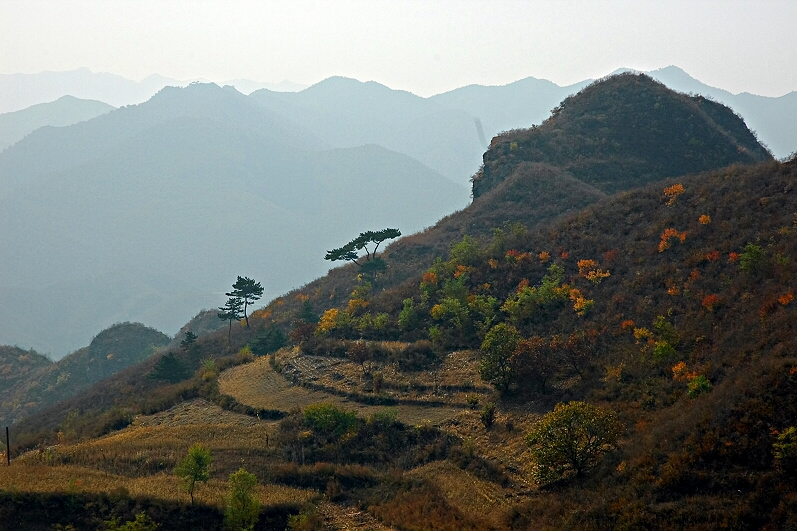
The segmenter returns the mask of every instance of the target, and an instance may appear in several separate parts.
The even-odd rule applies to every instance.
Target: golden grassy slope
[[[0,490],[45,493],[110,493],[124,489],[133,497],[143,496],[183,502],[188,502],[188,494],[181,488],[179,478],[170,474],[162,473],[136,478],[112,474],[84,466],[61,465],[53,466],[45,463],[16,460],[11,467],[0,467]],[[310,501],[317,497],[317,492],[277,485],[258,485],[256,493],[262,504],[269,505]],[[226,480],[213,478],[206,484],[200,484],[195,491],[196,503],[219,507],[223,507],[227,486]]]
[[[357,411],[358,415],[366,417],[378,411],[384,410],[385,406],[377,406],[362,404],[335,394],[310,389],[289,383],[283,376],[272,369],[266,358],[260,358],[251,363],[235,367],[223,372],[219,378],[219,388],[221,393],[230,395],[240,402],[255,408],[289,410],[296,407],[303,408],[313,403],[328,402],[345,409]],[[461,405],[434,407],[402,404],[390,407],[397,412],[399,420],[412,426],[425,422],[439,424],[457,416],[463,409]],[[350,380],[358,378],[361,369],[355,364],[334,359],[326,358],[335,364],[335,370],[345,372]],[[283,354],[283,361],[295,360],[299,355]],[[309,357],[303,357],[299,362],[305,362]],[[423,375],[423,379],[431,379],[429,375]],[[346,391],[345,387],[339,386],[342,392]]]

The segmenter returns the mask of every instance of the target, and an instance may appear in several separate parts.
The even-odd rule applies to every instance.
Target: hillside
[[[218,385],[267,416],[277,409],[285,415],[295,399],[278,403],[283,393],[324,393],[343,409],[381,403],[401,409],[408,406],[435,409],[456,404],[460,413],[417,431],[389,427],[387,416],[365,421],[342,444],[301,418],[287,414],[283,420],[213,429],[199,410],[180,406],[151,421],[146,417],[110,438],[50,449],[52,475],[68,464],[90,470],[128,470],[133,454],[148,456],[146,482],[170,467],[176,457],[167,440],[206,441],[218,454],[221,478],[243,459],[267,486],[312,486],[345,504],[359,504],[388,525],[426,529],[615,529],[630,523],[644,529],[786,528],[793,517],[793,462],[775,456],[773,443],[795,423],[797,359],[789,347],[797,321],[791,282],[797,272],[793,212],[797,211],[797,161],[727,169],[661,182],[605,200],[561,220],[481,245],[459,245],[451,260],[437,264],[396,293],[388,291],[368,299],[367,311],[389,315],[383,329],[362,328],[363,306],[319,337],[273,357],[282,374],[258,392],[269,378],[236,376],[251,366],[244,354],[219,360],[216,369],[243,363],[241,368],[223,372]],[[585,400],[617,412],[624,428],[619,448],[583,478],[571,477],[547,486],[533,482],[534,468],[524,438],[541,414],[568,400]],[[103,385],[49,410],[45,434],[67,427],[89,430],[110,420],[111,405],[149,415],[198,394],[234,408],[242,407],[215,394],[207,368],[185,383],[155,386],[145,376],[151,364],[128,369]],[[512,358],[513,384],[499,397],[477,374],[484,323],[511,325],[540,349]],[[395,342],[378,341],[433,331],[434,358],[422,366]],[[372,354],[365,378],[357,360],[345,356],[355,343],[334,345],[346,338],[365,338]],[[267,312],[248,329],[234,328],[232,353],[270,327]],[[496,425],[486,430],[469,404],[498,398]],[[221,352],[227,338],[222,330],[197,341],[202,352]],[[404,441],[396,461],[384,456],[389,447],[363,448],[364,441]],[[407,296],[414,301],[415,324],[404,330],[398,321]],[[250,447],[253,430],[265,430],[274,445]],[[18,438],[26,434],[38,416],[18,425]],[[545,284],[548,299],[533,299]],[[298,455],[298,441],[304,441],[304,462]],[[341,490],[327,486],[334,473]],[[84,414],[65,419],[72,408]],[[372,386],[381,373],[379,394]],[[268,372],[268,360],[256,361]]]
[[[578,94],[567,98],[553,112],[551,117],[538,127],[505,133],[493,139],[490,150],[485,154],[483,168],[473,177],[473,194],[475,199],[509,176],[518,162],[540,162],[557,166],[608,194],[668,177],[698,172],[735,163],[753,163],[771,159],[771,155],[760,145],[741,119],[726,107],[701,97],[691,97],[676,93],[644,75],[628,73],[609,77],[603,82],[590,85]]]
[[[44,126],[62,127],[88,120],[111,111],[113,107],[100,101],[92,100],[84,100],[70,96],[63,96],[53,102],[37,104],[19,111],[0,114],[0,151],[17,142],[33,131]]]
[[[50,365],[52,361],[34,351],[27,351],[18,347],[6,346],[0,346],[0,388],[6,389],[20,381],[27,379],[29,375],[41,368]]]
[[[230,88],[196,84],[183,89],[167,88],[144,104],[122,108],[89,121],[62,128],[41,128],[0,155],[0,247],[10,250],[0,256],[0,336],[4,342],[32,345],[57,357],[86,344],[93,333],[119,320],[137,320],[174,333],[199,309],[223,304],[222,295],[238,273],[262,278],[267,294],[275,296],[327,271],[323,261],[313,261],[333,241],[348,239],[366,223],[372,226],[396,226],[411,234],[468,202],[468,191],[405,155],[372,144],[335,150],[301,127],[254,104],[250,99]],[[28,301],[46,299],[50,303],[39,309]]]
[[[514,224],[531,227],[570,212],[575,212],[616,192],[636,188],[656,179],[718,168],[735,163],[746,163],[772,159],[740,119],[729,109],[712,102],[679,94],[643,75],[628,73],[596,82],[563,102],[561,108],[539,127],[509,132],[494,138],[484,157],[484,166],[473,178],[473,202],[465,208],[446,217],[421,233],[402,238],[384,250],[391,268],[380,280],[380,288],[394,287],[425,270],[438,256],[446,259],[452,244],[467,235],[479,239],[490,237],[496,228],[511,233]],[[320,302],[352,291],[355,268],[351,267],[331,272],[329,276],[310,283],[302,291]],[[295,311],[298,303],[287,298],[285,307]],[[692,156],[697,146],[702,146],[699,157]]]
[[[94,383],[105,379],[126,368],[137,364],[151,356],[157,349],[169,343],[170,337],[138,323],[121,323],[102,331],[93,338],[89,346],[78,350],[53,363],[33,352],[26,352],[10,347],[0,347],[5,362],[0,370],[6,383],[0,390],[0,424],[7,425],[17,421],[47,406],[74,396]]]

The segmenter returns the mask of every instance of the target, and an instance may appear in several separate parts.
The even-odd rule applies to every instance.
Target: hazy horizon
[[[602,77],[619,67],[648,71],[676,65],[706,84],[736,93],[778,96],[797,90],[797,35],[791,30],[797,22],[797,3],[786,1],[687,2],[656,0],[642,3],[627,1],[600,2],[568,1],[559,2],[399,1],[380,3],[351,0],[332,3],[307,0],[284,4],[273,2],[220,2],[79,0],[66,2],[8,0],[0,6],[0,46],[7,52],[0,57],[0,74],[73,70],[82,67],[139,81],[154,74],[181,80],[204,79],[216,82],[243,79],[272,84],[286,80],[308,86],[335,75],[379,83],[426,97],[471,84],[502,85],[531,76],[566,86],[585,79]]]

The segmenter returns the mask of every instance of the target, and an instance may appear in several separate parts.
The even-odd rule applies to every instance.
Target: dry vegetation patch
[[[412,470],[408,475],[422,479],[432,480],[440,490],[448,503],[457,508],[465,514],[475,519],[485,519],[499,526],[504,512],[511,507],[511,500],[512,492],[494,483],[480,479],[474,475],[457,467],[449,461],[437,461]]]
[[[533,465],[525,437],[540,416],[534,413],[506,412],[499,409],[493,427],[487,430],[481,420],[479,411],[465,411],[454,419],[444,424],[441,428],[457,436],[463,440],[466,447],[471,447],[474,454],[499,463],[511,478],[513,484],[519,488],[527,488]]]
[[[134,425],[138,427],[145,427],[162,426],[171,427],[204,424],[218,424],[249,427],[259,424],[259,419],[227,411],[202,399],[193,399],[176,405],[169,409],[152,415],[141,415],[136,417]]]
[[[135,478],[112,474],[88,467],[64,465],[54,466],[38,463],[17,462],[10,467],[2,467],[0,474],[0,490],[40,493],[64,493],[69,494],[92,493],[112,493],[124,490],[132,497],[149,497],[182,502],[187,502],[187,494],[181,487],[179,477],[161,473],[145,477]],[[269,505],[310,502],[318,496],[314,491],[277,485],[258,485],[256,493],[262,504]],[[227,482],[220,479],[212,479],[206,484],[202,484],[195,492],[196,503],[222,508],[227,490]]]
[[[183,458],[191,445],[200,443],[211,450],[214,458],[212,477],[222,479],[242,465],[257,474],[261,482],[267,478],[266,470],[270,464],[280,460],[279,451],[275,444],[276,422],[262,421],[243,415],[227,412],[202,400],[192,400],[155,415],[138,418],[135,424],[101,438],[70,444],[60,444],[30,452],[21,457],[18,461],[56,466],[81,466],[111,474],[135,478],[149,477],[159,473],[170,474],[178,461]]]
[[[287,411],[297,407],[302,408],[315,403],[327,402],[347,410],[355,410],[359,416],[367,417],[386,408],[382,405],[370,405],[351,400],[339,394],[311,389],[290,382],[281,374],[273,370],[266,357],[256,359],[254,362],[226,370],[219,376],[219,388],[221,393],[231,395],[239,402],[255,408],[272,409]],[[286,364],[293,363],[295,367],[302,367],[302,374],[317,375],[323,373],[325,368],[330,368],[347,373],[350,380],[358,379],[362,373],[361,368],[357,365],[344,360],[312,356],[302,356],[296,351],[281,351],[278,363]],[[462,411],[462,405],[437,407],[418,405],[399,404],[390,408],[396,410],[398,419],[407,424],[415,425],[427,422],[437,425],[454,417]],[[339,386],[341,394],[345,392],[345,387]],[[335,378],[330,376],[330,385]]]
[[[396,528],[387,526],[378,521],[374,516],[367,512],[351,506],[342,506],[334,504],[328,501],[324,501],[318,504],[317,509],[318,514],[323,520],[328,529],[355,531],[390,531]]]

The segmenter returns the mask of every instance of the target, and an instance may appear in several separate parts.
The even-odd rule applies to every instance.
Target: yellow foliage
[[[438,278],[436,273],[432,271],[428,271],[423,275],[422,280],[422,285],[431,286],[437,285],[438,281]]]
[[[622,373],[624,366],[624,362],[622,362],[616,366],[609,365],[605,366],[606,374],[603,380],[606,382],[613,381],[619,382],[622,377]]]
[[[578,260],[577,264],[579,269],[579,275],[586,276],[587,272],[594,269],[598,267],[599,264],[594,260],[588,259]]]
[[[704,214],[699,217],[699,223],[703,225],[707,225],[711,223],[711,217],[708,215]]]
[[[610,272],[602,270],[598,268],[599,264],[595,260],[587,259],[579,260],[577,264],[579,268],[579,274],[585,278],[596,284],[600,283],[602,279],[610,276]]]
[[[672,367],[673,379],[677,381],[685,381],[690,382],[698,377],[696,371],[689,372],[686,363],[682,361]]]
[[[463,265],[457,265],[457,267],[454,273],[454,278],[458,278],[464,274],[469,273],[472,268],[467,267]]]
[[[674,228],[668,228],[663,231],[661,236],[661,240],[659,244],[659,252],[662,252],[667,249],[671,247],[670,240],[672,238],[677,238],[682,244],[686,238],[686,232],[679,232]]]
[[[264,321],[272,316],[272,311],[266,308],[262,308],[254,311],[250,314],[250,320],[260,320]]]
[[[335,328],[339,311],[337,308],[333,308],[325,311],[321,318],[317,327],[316,331],[322,333],[327,333]]]
[[[574,302],[573,307],[576,312],[579,316],[584,316],[592,308],[594,304],[594,300],[590,300],[585,298],[578,289],[570,289],[569,294],[570,300]]]
[[[361,299],[350,299],[348,303],[347,311],[353,314],[359,309],[363,309],[367,307],[369,303],[365,300]]]
[[[602,279],[610,276],[610,272],[599,269],[589,272],[586,276],[587,279],[596,284],[600,283]]]
[[[683,185],[679,183],[668,187],[664,188],[664,194],[667,199],[668,197],[667,205],[670,206],[674,203],[678,196],[685,192]]]
[[[638,341],[645,339],[651,339],[653,336],[650,330],[644,327],[634,328],[634,338]]]

